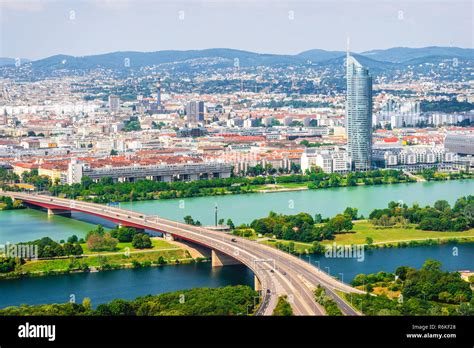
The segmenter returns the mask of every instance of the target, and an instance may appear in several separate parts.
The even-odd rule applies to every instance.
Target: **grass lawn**
[[[153,247],[152,249],[155,250],[174,248],[178,249],[180,248],[175,245],[171,244],[168,242],[162,239],[155,238],[151,238],[152,243]],[[125,252],[126,248],[129,248],[129,251],[139,251],[144,249],[136,249],[133,247],[131,242],[126,242],[128,243],[118,243],[115,252]],[[94,251],[90,251],[87,247],[87,245],[88,244],[85,243],[81,244],[82,249],[83,247],[84,254],[91,254],[110,253],[110,251],[100,252]]]
[[[368,221],[356,221],[353,230],[356,233],[337,234],[334,240],[330,241],[323,241],[322,244],[331,244],[335,242],[339,244],[366,244],[366,237],[371,237],[374,243],[380,244],[390,242],[429,239],[444,239],[464,237],[474,237],[474,229],[461,232],[448,232],[426,231],[418,230],[413,227],[409,228],[396,227],[392,228],[377,228]]]
[[[281,188],[296,188],[307,187],[310,182],[301,182],[299,183],[282,183],[276,184]]]
[[[293,242],[295,246],[295,250],[299,253],[305,253],[305,250],[310,248],[312,245],[311,243],[295,242],[297,241]],[[266,240],[259,242],[270,246],[274,246],[276,242],[280,242],[286,245],[290,243],[292,241],[282,240],[277,240],[273,239],[269,240]]]
[[[366,244],[366,237],[372,237],[374,244],[378,244],[391,243],[401,241],[436,239],[465,238],[471,238],[474,242],[474,229],[461,232],[448,232],[426,231],[419,230],[414,228],[404,228],[400,227],[376,229],[369,221],[358,221],[354,223],[353,233],[337,234],[334,240],[325,240],[320,243],[324,245],[331,245],[335,242],[338,244],[348,245],[355,244]],[[312,243],[294,242],[296,251],[304,253],[305,249],[309,249]],[[278,241],[284,244],[290,243],[291,241],[271,239],[259,242],[272,246]]]
[[[307,188],[309,182],[302,182],[300,183],[283,183],[264,185],[250,185],[250,189],[258,191],[265,190],[277,190],[281,189],[302,188]]]
[[[93,256],[81,258],[75,260],[76,264],[86,264],[90,267],[91,266],[97,267],[105,264],[116,265],[129,265],[134,260],[141,262],[150,261],[157,261],[161,255],[166,260],[187,259],[191,257],[188,251],[183,249],[178,249],[176,250],[156,251],[137,253],[132,253],[128,258],[123,254],[119,254],[103,256]],[[67,259],[54,259],[50,260],[41,260],[28,262],[21,266],[21,272],[39,272],[68,270],[71,260]]]

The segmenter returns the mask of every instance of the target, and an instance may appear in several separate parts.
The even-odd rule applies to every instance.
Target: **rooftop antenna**
[[[351,37],[347,36],[346,43],[346,55],[348,59],[350,55],[350,38]]]

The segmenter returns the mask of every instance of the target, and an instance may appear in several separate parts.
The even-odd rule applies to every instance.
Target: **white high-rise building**
[[[348,151],[352,161],[352,170],[369,170],[371,167],[372,143],[372,78],[369,74],[368,69],[364,68],[356,59],[348,54],[347,59],[347,81],[346,104],[346,129],[348,141]]]

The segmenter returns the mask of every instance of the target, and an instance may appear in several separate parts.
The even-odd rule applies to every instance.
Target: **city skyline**
[[[218,2],[212,1],[153,2],[144,0],[131,3],[127,1],[82,1],[72,5],[65,2],[41,1],[19,1],[1,0],[0,5],[0,33],[1,37],[0,56],[13,58],[18,57],[34,60],[60,54],[78,56],[99,54],[117,51],[145,51],[205,49],[215,47],[231,47],[237,49],[262,53],[293,54],[316,48],[328,50],[345,50],[346,37],[351,37],[351,51],[356,52],[393,47],[453,46],[472,48],[471,26],[472,18],[472,4],[468,1],[458,0],[455,6],[446,1],[401,2],[397,4],[367,0],[359,1],[339,1],[334,4],[326,1],[307,2],[301,1],[276,2],[264,1],[262,5],[249,0],[241,4],[231,1]],[[430,9],[430,16],[426,16],[426,9]],[[366,21],[359,21],[363,17],[371,19]]]
[[[40,336],[49,341],[87,343],[93,333],[99,341],[138,344],[159,326],[164,334],[152,341],[211,345],[213,338],[189,320],[205,316],[207,328],[220,329],[212,320],[237,330],[225,317],[237,315],[255,335],[241,335],[231,343],[295,344],[295,335],[284,335],[285,325],[307,320],[321,329],[317,337],[295,328],[310,346],[315,342],[381,344],[391,341],[455,343],[469,340],[466,328],[454,322],[437,323],[440,316],[461,320],[474,315],[474,49],[472,45],[472,0],[136,0],[0,0],[0,277],[0,319],[22,321],[47,314],[48,321],[5,326],[6,344]],[[255,322],[261,316],[302,317],[251,330],[244,317]],[[343,334],[335,334],[335,317],[347,316]],[[103,335],[107,323],[113,326],[111,335]],[[179,337],[183,328],[191,329],[185,337]],[[376,316],[390,317],[390,325]],[[410,320],[423,316],[423,323]]]

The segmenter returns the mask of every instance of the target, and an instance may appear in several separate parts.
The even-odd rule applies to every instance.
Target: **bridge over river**
[[[175,238],[199,244],[212,250],[212,265],[216,267],[241,263],[251,269],[255,276],[255,288],[261,292],[262,300],[256,315],[271,315],[277,303],[279,295],[287,295],[295,315],[325,315],[324,309],[315,302],[313,292],[316,286],[320,285],[326,289],[326,293],[335,300],[342,312],[347,315],[361,315],[339,296],[338,291],[349,293],[364,293],[330,276],[321,270],[294,256],[266,245],[224,233],[204,228],[144,214],[115,207],[43,195],[14,192],[3,192],[0,194],[21,200],[28,205],[40,207],[47,209],[49,214],[68,214],[72,211],[85,213],[105,219],[121,225],[160,232],[167,238]]]

